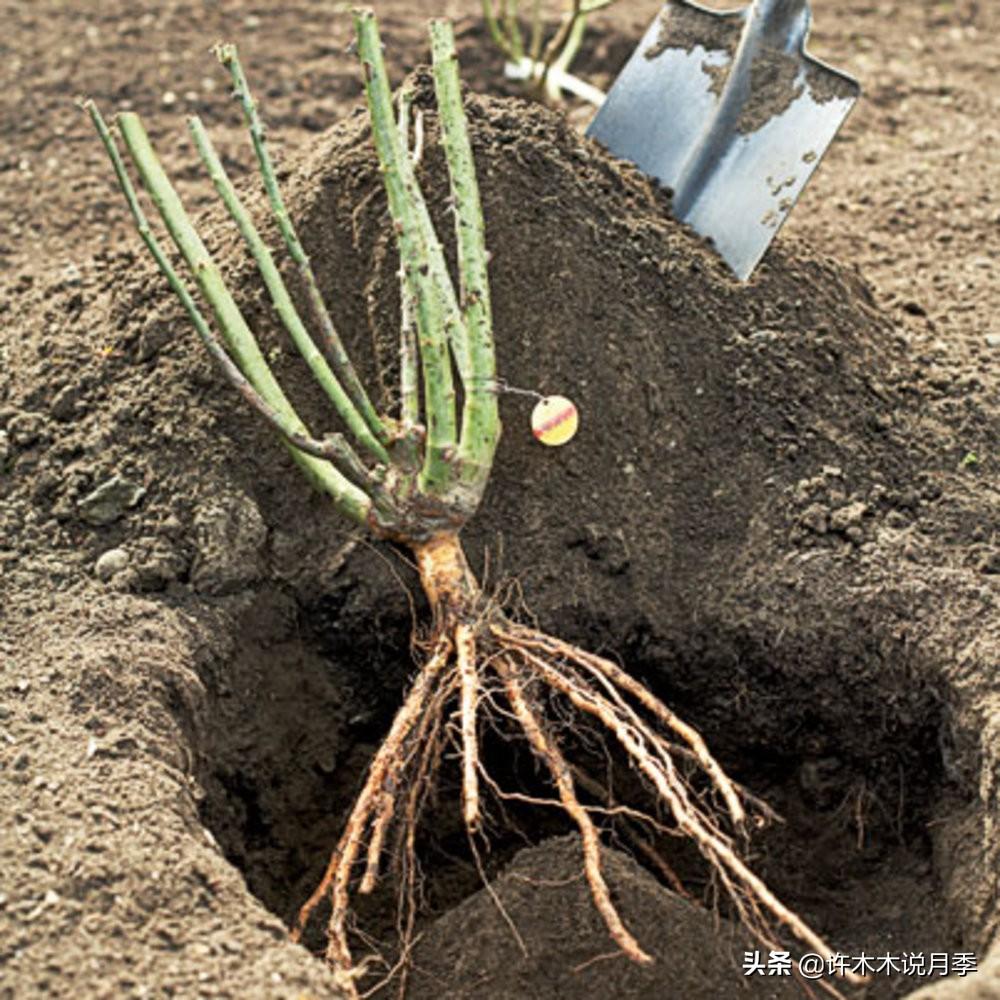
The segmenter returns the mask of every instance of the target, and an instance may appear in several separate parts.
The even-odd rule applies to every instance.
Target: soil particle
[[[262,551],[268,531],[256,504],[245,494],[231,492],[207,502],[196,510],[194,517],[195,541],[196,552],[191,573],[191,582],[197,591],[204,594],[219,596],[236,593],[260,579],[263,570]]]
[[[48,439],[47,429],[47,422],[43,414],[28,412],[18,412],[11,416],[7,423],[7,435],[11,444],[20,449],[26,449]]]
[[[777,50],[763,47],[756,55],[750,68],[749,79],[749,91],[736,122],[736,130],[743,134],[750,134],[757,131],[773,119],[784,113],[803,94],[804,86],[799,80],[801,65],[800,59]]]
[[[835,99],[845,99],[857,97],[858,93],[858,87],[856,83],[842,74],[823,65],[811,59],[807,59],[805,66],[805,81],[809,95],[816,104],[821,105]]]

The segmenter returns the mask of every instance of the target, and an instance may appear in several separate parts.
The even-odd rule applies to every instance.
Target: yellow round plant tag
[[[531,417],[531,425],[535,438],[547,446],[558,446],[566,443],[574,437],[578,429],[579,419],[577,408],[570,400],[562,396],[548,396],[539,401],[534,408]]]

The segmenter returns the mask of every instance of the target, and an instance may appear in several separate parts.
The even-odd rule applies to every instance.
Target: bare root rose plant
[[[362,10],[354,18],[372,132],[400,257],[399,412],[378,413],[337,333],[277,183],[263,127],[234,46],[218,47],[247,121],[267,197],[310,306],[312,334],[298,311],[272,256],[230,181],[198,117],[188,120],[194,142],[215,186],[253,256],[278,316],[335,409],[343,429],[325,437],[314,437],[278,383],[251,330],[163,169],[136,113],[119,113],[116,128],[155,208],[215,321],[209,321],[148,223],[113,134],[92,101],[85,105],[106,148],[140,234],[224,376],[283,439],[292,458],[313,486],[329,496],[337,513],[379,539],[408,549],[415,561],[432,616],[415,639],[423,657],[410,688],[370,766],[322,880],[302,907],[293,936],[298,937],[322,900],[329,903],[326,956],[351,996],[357,996],[359,966],[352,953],[352,899],[373,889],[386,870],[393,872],[406,916],[403,937],[412,935],[415,916],[416,832],[447,748],[454,743],[460,763],[461,809],[471,843],[484,836],[484,798],[514,798],[560,809],[580,834],[582,868],[596,907],[617,947],[637,963],[652,960],[622,921],[602,872],[602,835],[613,816],[624,820],[636,846],[666,882],[681,887],[655,841],[662,832],[693,841],[743,920],[762,941],[773,945],[784,931],[820,954],[832,953],[824,941],[776,897],[745,861],[747,830],[769,814],[765,806],[727,777],[697,732],[620,666],[522,623],[482,591],[464,553],[459,534],[477,509],[489,479],[501,430],[484,223],[461,92],[452,30],[448,21],[433,21],[430,30],[440,135],[447,161],[460,281],[455,286],[418,181],[419,154],[412,93],[403,88],[393,103],[375,17]],[[548,798],[500,788],[479,752],[487,725],[520,736],[547,776]],[[597,730],[639,777],[647,800],[639,806],[616,801],[606,781],[568,756],[573,728]]]

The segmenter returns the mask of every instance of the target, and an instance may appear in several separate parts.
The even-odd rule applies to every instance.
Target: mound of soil
[[[622,1000],[646,1000],[654,996],[739,997],[746,986],[741,968],[744,951],[760,947],[725,924],[718,926],[709,912],[665,890],[655,879],[623,854],[610,850],[604,866],[613,894],[622,907],[623,919],[642,939],[653,943],[654,965],[639,966],[608,947],[606,927],[588,899],[589,890],[580,872],[578,837],[552,838],[539,847],[525,849],[492,885],[495,898],[482,891],[441,917],[417,946],[411,996],[415,1000],[432,1000],[444,994],[457,1000],[468,1000],[485,995],[502,1000],[544,997],[548,1000],[573,1000],[581,996],[613,996]],[[777,977],[752,995],[775,1000],[795,1000],[803,995],[793,980]],[[499,904],[518,932],[498,934]]]
[[[757,865],[777,891],[846,952],[985,951],[997,929],[999,715],[995,458],[1000,440],[997,410],[978,378],[937,379],[910,356],[906,335],[877,310],[861,276],[791,239],[776,245],[750,285],[738,285],[706,246],[667,218],[664,196],[546,110],[514,100],[473,98],[468,105],[487,221],[500,372],[508,387],[572,396],[582,413],[579,437],[562,449],[542,449],[529,434],[527,396],[503,395],[504,434],[485,504],[466,534],[474,565],[493,581],[516,580],[544,629],[619,658],[700,729],[728,769],[787,818],[758,840]],[[361,544],[296,474],[284,451],[217,377],[159,276],[137,250],[101,252],[86,269],[21,290],[29,317],[5,347],[0,524],[5,653],[12,659],[1,712],[11,742],[2,805],[18,834],[6,849],[4,980],[7,995],[79,995],[81,967],[97,996],[335,996],[334,980],[306,951],[283,942],[283,925],[315,884],[366,762],[400,699],[408,675],[413,573],[389,548]],[[389,406],[398,316],[396,262],[365,118],[360,112],[322,136],[285,178],[291,206],[342,336]],[[317,431],[328,429],[328,413],[276,325],[229,226],[213,211],[200,224],[289,389]],[[453,859],[458,810],[444,809],[427,881],[430,907],[443,914],[481,885],[467,861]],[[432,107],[425,96],[429,143],[421,174],[442,234],[451,232]],[[449,914],[421,959],[446,997],[456,915]],[[549,996],[546,963],[538,963],[519,995]],[[499,955],[510,932],[501,921],[474,946]],[[901,996],[916,982],[881,978],[868,996]],[[664,959],[647,995],[667,991],[675,971]],[[643,897],[684,919],[663,888],[651,887]],[[602,963],[607,995],[617,995],[617,963]],[[709,979],[684,995],[718,997]],[[690,933],[703,936],[704,917],[692,909]],[[528,841],[558,831],[539,819]]]

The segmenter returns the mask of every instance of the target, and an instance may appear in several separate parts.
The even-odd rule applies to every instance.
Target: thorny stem
[[[380,462],[387,465],[390,461],[389,454],[362,418],[305,327],[294,305],[270,251],[264,242],[236,192],[199,118],[195,116],[188,119],[189,128],[200,156],[218,193],[237,226],[257,264],[276,311],[307,365],[356,439]]]
[[[265,401],[228,356],[153,233],[142,209],[113,137],[94,101],[85,101],[82,107],[89,115],[106,149],[134,220],[137,231],[183,306],[204,346],[219,366],[228,382],[243,396],[252,407],[295,447],[315,457],[333,461],[339,457],[340,451],[334,441],[320,441],[299,433],[291,421]]]
[[[291,337],[353,436],[380,464],[370,471],[342,436],[313,439],[283,393],[215,265],[189,221],[136,116],[122,115],[120,126],[126,145],[166,226],[212,308],[229,352],[222,347],[157,244],[154,256],[228,380],[279,430],[308,474],[354,520],[401,540],[428,538],[442,526],[458,527],[475,511],[488,478],[499,432],[483,223],[457,75],[453,39],[448,26],[435,27],[436,86],[455,211],[461,278],[461,306],[415,173],[419,149],[410,157],[407,122],[412,95],[401,96],[400,121],[395,123],[376,23],[371,12],[358,12],[356,22],[370,115],[400,250],[403,297],[401,343],[401,422],[391,430],[375,415],[324,309],[320,318],[330,361],[323,357],[298,314],[275,261],[243,205],[198,118],[189,122],[195,143],[217,189],[255,259],[273,303]],[[222,46],[216,51],[230,70],[250,129],[269,200],[291,256],[299,265],[311,297],[320,299],[313,272],[284,205],[264,139],[264,131],[234,47]],[[134,215],[139,203],[119,159],[114,165]],[[458,428],[453,363],[463,381],[461,435]],[[136,221],[151,251],[156,244],[142,215]],[[117,153],[105,127],[105,144],[114,162]],[[416,146],[420,146],[422,119],[418,114]]]
[[[399,538],[425,538],[431,533],[403,509],[421,496],[438,503],[436,524],[461,525],[476,508],[488,477],[499,432],[483,224],[459,87],[452,34],[445,25],[434,28],[439,99],[445,148],[454,196],[462,282],[461,307],[414,171],[419,149],[410,157],[407,122],[412,95],[402,95],[399,124],[394,119],[377,27],[371,12],[358,12],[356,24],[373,130],[400,249],[403,297],[401,341],[401,421],[390,437],[387,425],[376,416],[324,309],[320,319],[331,360],[324,359],[300,318],[273,257],[247,213],[198,119],[189,122],[195,143],[217,189],[255,259],[274,306],[297,347],[355,439],[378,461],[380,467],[370,471],[342,436],[315,440],[285,397],[215,265],[189,221],[136,116],[122,115],[120,125],[128,149],[164,222],[214,312],[229,352],[223,349],[157,244],[154,256],[228,380],[279,430],[313,481],[332,496],[348,517]],[[311,297],[321,302],[312,269],[285,208],[264,139],[264,130],[234,47],[221,45],[218,57],[229,67],[249,126],[269,201],[291,255],[299,265]],[[459,436],[452,361],[463,381],[462,432]],[[120,160],[114,166],[134,214],[139,205]],[[155,242],[141,214],[136,221],[151,251]],[[118,156],[108,134],[108,155]]]
[[[490,34],[498,48],[512,61],[515,57],[511,45],[495,14],[492,0],[482,0],[482,6],[483,16]]]
[[[413,156],[405,157],[402,174],[403,180],[425,255],[424,264],[430,282],[438,295],[443,325],[456,367],[463,380],[469,381],[471,364],[469,338],[441,244],[433,224],[427,204],[416,177],[416,167],[420,160],[422,137],[422,115],[418,112],[415,122],[415,146]],[[400,142],[405,154],[407,143]],[[439,112],[442,101],[438,93]],[[451,156],[446,146],[446,158]]]
[[[454,208],[460,279],[460,299],[468,352],[468,372],[463,374],[464,403],[459,451],[460,475],[464,484],[474,491],[477,502],[486,484],[500,432],[497,398],[494,388],[496,369],[483,216],[471,147],[462,101],[453,30],[449,21],[435,20],[430,25],[435,85]]]
[[[560,72],[566,72],[580,48],[586,31],[587,15],[580,0],[574,0],[572,10],[542,56],[543,69],[537,85],[548,101],[557,102],[561,99],[561,91],[556,81]],[[549,80],[550,72],[555,79]]]
[[[412,165],[400,139],[398,127],[393,115],[388,81],[376,22],[370,10],[354,13],[359,55],[363,66],[374,141],[382,169],[391,214],[395,227],[403,271],[414,300],[427,416],[427,441],[424,463],[420,476],[420,488],[430,496],[444,496],[454,483],[457,442],[454,388],[446,333],[447,309],[434,270],[435,248],[441,257],[440,268],[444,269],[443,255],[435,238],[430,244],[420,224],[417,197],[419,190],[414,182]]]
[[[524,57],[523,39],[518,21],[518,0],[501,0],[505,32],[509,41],[512,58],[517,61]]]
[[[404,427],[416,427],[420,422],[419,361],[416,339],[415,320],[415,306],[411,286],[402,267],[399,273],[401,301],[400,360],[401,419]],[[413,90],[405,89],[399,93],[399,130],[405,152],[415,164],[419,151],[415,145],[412,154],[409,146],[410,112],[413,99]]]
[[[540,57],[543,41],[544,29],[542,15],[542,5],[541,0],[532,0],[531,25],[531,37],[529,51],[529,57],[533,62],[537,62]]]
[[[582,0],[572,0],[570,10],[565,14],[557,31],[545,48],[542,58],[546,71],[556,60],[576,26],[581,21],[582,11],[581,6]],[[544,76],[540,82],[544,83]]]
[[[319,322],[325,347],[333,368],[346,390],[347,394],[380,444],[385,446],[389,441],[389,435],[383,422],[377,414],[362,384],[337,332],[318,286],[310,259],[303,248],[283,200],[265,138],[265,128],[260,118],[235,46],[221,45],[216,48],[217,56],[222,64],[229,69],[234,85],[234,94],[240,101],[249,130],[269,201],[288,250],[298,267],[304,281],[311,306]]]
[[[541,0],[531,0],[529,42],[526,56],[518,19],[518,0],[502,0],[499,20],[491,0],[482,0],[483,17],[494,43],[508,61],[508,77],[525,81],[537,97],[553,104],[561,103],[563,89],[568,90],[598,107],[605,97],[602,91],[570,76],[569,67],[578,52],[585,34],[588,15],[613,4],[614,0],[570,0],[558,28],[548,43],[544,44],[544,20]]]
[[[281,416],[289,429],[307,438],[311,436],[277,382],[243,316],[227,287],[219,269],[196,232],[177,194],[158,160],[139,117],[132,112],[118,115],[119,128],[136,168],[175,244],[194,275],[201,290],[211,306],[229,348],[242,372],[267,404]],[[314,483],[330,495],[340,510],[357,523],[366,524],[372,500],[333,466],[293,447],[292,455]]]

